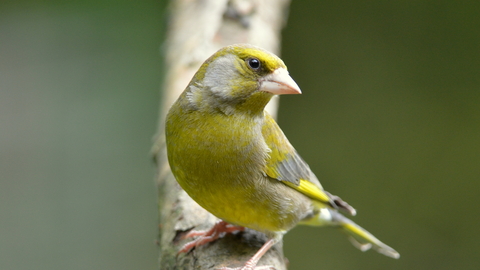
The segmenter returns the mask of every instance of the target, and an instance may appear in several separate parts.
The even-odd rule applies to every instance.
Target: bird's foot
[[[218,221],[209,231],[192,231],[186,234],[182,239],[184,239],[199,236],[199,238],[187,243],[182,247],[178,253],[186,253],[195,247],[197,247],[213,241],[221,237],[227,233],[232,233],[238,231],[243,231],[244,227],[233,225],[228,223],[224,221]]]

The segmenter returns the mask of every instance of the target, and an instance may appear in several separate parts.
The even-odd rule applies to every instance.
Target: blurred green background
[[[401,253],[399,261],[372,252],[360,253],[336,229],[297,227],[285,236],[284,250],[292,269],[477,269],[480,264],[480,238],[476,228],[480,223],[476,198],[480,185],[480,5],[474,1],[312,1],[293,1],[283,37],[282,57],[305,94],[282,98],[279,116],[281,127],[327,189],[355,206],[360,213],[353,219]],[[149,157],[151,139],[156,129],[162,68],[159,53],[163,29],[165,3],[161,1],[32,1],[0,1],[0,269],[157,269],[157,251],[154,242],[157,231],[156,193],[153,179],[154,169]]]

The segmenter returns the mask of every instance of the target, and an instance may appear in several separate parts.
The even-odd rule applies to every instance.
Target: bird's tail
[[[322,208],[316,217],[302,223],[308,225],[320,226],[329,225],[338,227],[348,235],[349,239],[353,245],[362,251],[366,251],[371,248],[384,255],[397,259],[400,257],[400,254],[392,248],[382,242],[366,230],[361,227],[335,210],[333,209]]]

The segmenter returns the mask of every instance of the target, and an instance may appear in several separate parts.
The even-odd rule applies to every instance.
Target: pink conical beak
[[[276,95],[289,94],[301,94],[301,90],[294,80],[289,75],[288,71],[284,68],[277,68],[273,73],[267,75],[260,79],[260,91],[269,92]]]

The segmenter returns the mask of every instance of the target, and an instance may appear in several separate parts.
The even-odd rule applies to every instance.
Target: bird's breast
[[[236,181],[245,181],[260,175],[268,157],[268,148],[263,140],[261,132],[261,126],[253,121],[225,115],[212,115],[208,117],[194,114],[184,118],[182,123],[176,123],[169,128],[176,130],[172,136],[167,133],[167,141],[168,153],[175,169],[185,171],[193,185],[203,184],[218,185],[235,184]]]

